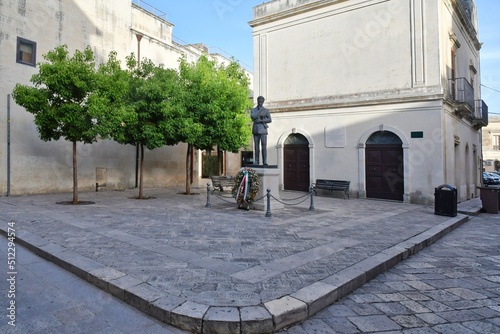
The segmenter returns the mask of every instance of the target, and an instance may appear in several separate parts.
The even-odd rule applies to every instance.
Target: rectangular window
[[[475,88],[474,86],[475,82],[475,78],[476,78],[477,71],[475,67],[476,66],[471,65],[469,66],[470,72],[470,82],[472,87]]]
[[[17,54],[16,59],[17,63],[19,63],[32,66],[36,66],[36,43],[25,39],[18,36],[17,41]]]
[[[454,50],[451,50],[451,69],[450,67],[451,74],[450,72],[451,77],[450,86],[451,96],[453,100],[456,100],[456,81],[455,83],[456,77],[456,55]]]
[[[493,146],[493,150],[500,150],[500,136],[498,135],[493,135]]]

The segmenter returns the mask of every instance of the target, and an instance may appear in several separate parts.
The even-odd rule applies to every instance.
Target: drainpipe
[[[136,157],[135,176],[135,188],[138,188],[139,172],[139,158],[140,160],[139,151],[139,145],[137,142],[136,147]],[[143,36],[140,34],[136,34],[136,36],[138,43],[138,49],[137,60],[139,66],[140,64],[140,42]]]
[[[11,157],[10,144],[10,101],[11,96],[9,93],[7,96],[7,192],[6,196],[10,196],[10,177],[11,164],[10,159]]]

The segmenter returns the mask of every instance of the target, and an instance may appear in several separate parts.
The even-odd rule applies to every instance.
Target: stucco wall
[[[470,78],[471,66],[478,68],[478,41],[473,31],[464,28],[462,18],[451,0],[433,1],[363,1],[359,0],[345,1],[284,1],[279,0],[257,6],[254,10],[254,20],[249,23],[253,28],[255,68],[254,78],[255,96],[264,95],[273,118],[269,139],[273,146],[270,163],[282,165],[282,144],[288,135],[295,132],[304,134],[310,143],[310,169],[311,183],[317,178],[346,179],[351,181],[351,193],[364,196],[365,180],[363,145],[371,133],[384,129],[391,129],[402,139],[404,154],[404,200],[414,203],[431,204],[434,199],[434,188],[445,183],[457,186],[460,201],[477,195],[476,186],[480,177],[481,144],[478,130],[472,126],[470,118],[456,113],[459,104],[448,96],[448,83],[451,76],[451,50],[455,41],[461,45],[457,50],[456,77],[465,77],[475,86],[474,99],[480,99],[478,74],[474,81]],[[343,136],[345,143],[336,147],[327,147],[324,140],[329,127],[336,136]],[[412,137],[412,132],[423,132],[423,138]]]
[[[441,42],[443,53],[441,58],[443,74],[444,79],[450,78],[451,56],[451,50],[453,49],[456,55],[456,64],[455,69],[457,78],[466,78],[468,82],[472,84],[476,95],[476,99],[480,99],[480,71],[479,60],[480,46],[476,36],[471,36],[467,29],[463,28],[459,15],[455,11],[451,1],[442,1],[439,8],[441,13],[440,18],[442,23],[441,34]],[[474,77],[471,77],[471,67],[477,72]]]
[[[110,51],[117,51],[120,60],[133,52],[137,54],[137,41],[135,31],[145,34],[141,42],[141,56],[150,58],[156,63],[162,63],[169,67],[176,67],[182,49],[172,43],[172,25],[132,6],[131,1],[115,0],[104,1],[92,0],[64,1],[48,0],[22,2],[0,1],[0,78],[0,157],[0,196],[7,193],[7,115],[8,97],[16,83],[29,84],[30,77],[37,72],[37,68],[16,63],[16,43],[19,36],[37,43],[37,61],[43,61],[42,55],[61,44],[67,44],[71,53],[76,49],[82,50],[89,44],[95,52],[97,63],[105,61]],[[64,140],[46,142],[40,141],[32,116],[10,98],[10,134],[11,138],[10,195],[34,193],[68,191],[72,190],[72,145]],[[80,190],[94,190],[96,179],[96,168],[105,168],[109,189],[133,187],[135,182],[136,149],[130,145],[120,145],[111,141],[99,141],[91,145],[78,144],[78,173]],[[174,147],[167,147],[146,152],[145,174],[145,185],[149,187],[168,186],[182,186],[185,181],[185,144]]]
[[[406,193],[411,197],[412,202],[427,203],[433,198],[433,188],[445,182],[442,168],[444,164],[445,150],[443,134],[440,126],[429,126],[429,124],[441,124],[440,102],[432,102],[395,105],[389,105],[323,110],[312,113],[308,111],[300,112],[272,114],[273,120],[270,127],[268,160],[270,164],[277,164],[283,173],[282,156],[283,143],[291,133],[299,133],[305,136],[309,141],[311,155],[310,160],[311,184],[318,178],[349,180],[351,184],[350,191],[354,197],[364,190],[365,161],[363,156],[360,160],[360,148],[364,146],[366,139],[373,133],[381,130],[394,132],[402,141],[409,154],[403,165],[406,177],[408,176]],[[423,131],[423,138],[411,138],[411,132]],[[335,133],[335,144],[330,144],[328,137]]]
[[[439,43],[437,6],[425,1],[425,6],[419,2],[390,1],[323,1],[324,6],[310,11],[303,11],[300,7],[289,9],[291,15],[278,19],[273,16],[265,17],[253,21],[256,70],[255,77],[255,92],[268,97],[268,103],[276,107],[289,106],[288,101],[292,101],[296,104],[306,104],[314,99],[323,103],[346,103],[377,98],[388,99],[397,96],[407,97],[421,94],[440,93],[436,87],[441,84],[439,50],[427,46]],[[276,4],[270,3],[257,7],[262,9]]]

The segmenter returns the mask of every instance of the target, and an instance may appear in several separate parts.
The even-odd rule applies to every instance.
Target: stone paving
[[[93,205],[60,205],[55,202],[67,200],[68,194],[0,198],[0,228],[6,230],[8,222],[15,222],[18,242],[143,311],[175,326],[196,332],[220,331],[223,326],[227,332],[264,332],[275,331],[314,314],[398,262],[438,239],[469,218],[460,214],[455,218],[433,215],[433,208],[392,202],[314,196],[315,211],[309,211],[310,201],[274,212],[271,218],[264,217],[264,212],[255,210],[246,211],[212,196],[210,209],[206,207],[206,193],[201,189],[201,194],[188,196],[178,194],[175,189],[149,189],[147,194],[156,198],[145,200],[135,200],[136,191],[86,193],[80,194],[80,200],[96,201]],[[283,192],[282,199],[297,197],[302,193]]]
[[[9,284],[5,278],[7,271],[7,254],[2,251],[8,248],[8,240],[1,235],[0,240],[0,273],[1,309],[0,333],[9,334],[55,333],[60,334],[134,334],[138,333],[159,334],[172,334],[187,333],[148,316],[91,284],[56,265],[36,255],[20,245],[16,245],[17,276],[15,301],[16,309],[14,326],[9,325],[10,319],[6,317],[8,308],[4,302],[7,298],[4,293],[9,290]]]
[[[500,215],[481,214],[435,243],[364,285],[351,294],[302,323],[283,332],[289,334],[318,333],[405,333],[496,334],[500,333]]]

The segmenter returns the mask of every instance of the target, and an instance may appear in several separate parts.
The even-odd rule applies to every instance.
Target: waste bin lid
[[[435,189],[449,190],[453,190],[457,189],[453,186],[448,184],[444,184],[439,186]]]

